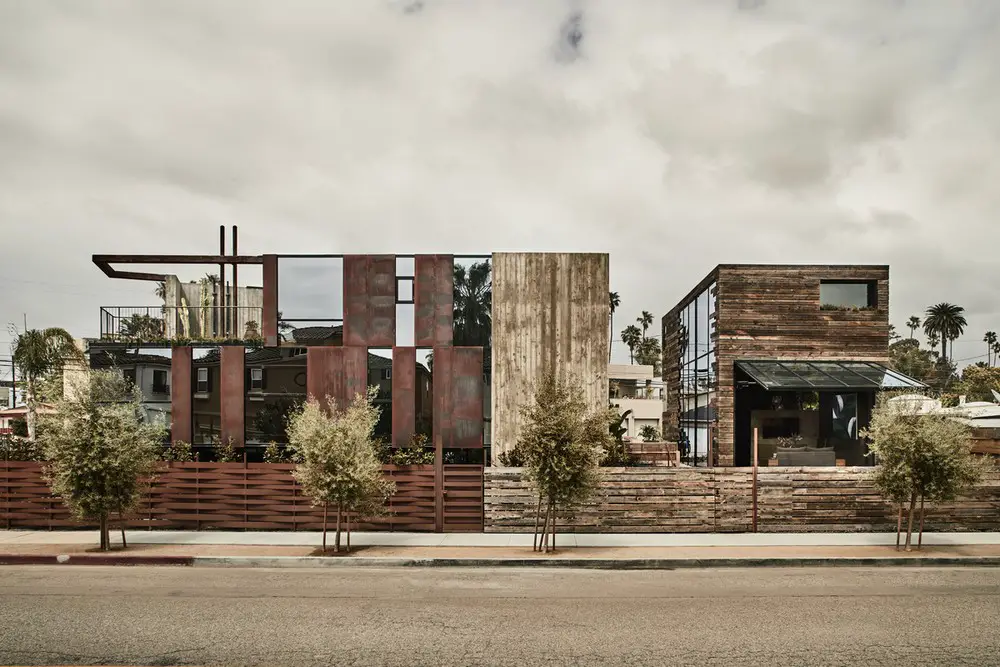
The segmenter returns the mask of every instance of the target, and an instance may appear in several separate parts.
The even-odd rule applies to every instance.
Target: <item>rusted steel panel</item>
[[[326,405],[330,399],[342,410],[356,394],[365,392],[367,383],[367,347],[309,347],[307,351],[307,393]]]
[[[454,347],[449,346],[442,346],[433,348],[432,402],[433,406],[432,431],[435,447],[450,448],[452,428],[452,403],[451,399],[453,376]]]
[[[352,402],[357,394],[363,394],[367,391],[368,377],[368,353],[366,347],[350,346],[337,349],[342,356],[342,371],[340,375],[340,385],[338,388],[337,399],[343,407]]]
[[[192,442],[192,348],[188,346],[172,348],[171,366],[171,441],[177,441]]]
[[[327,397],[334,396],[334,370],[336,366],[334,356],[340,348],[333,347],[321,347],[313,346],[307,348],[307,393],[310,398],[315,398],[321,403],[326,403]]]
[[[226,441],[231,438],[235,446],[243,446],[244,442],[245,416],[245,348],[241,346],[223,346],[221,350],[220,379],[220,423],[222,440]]]
[[[415,431],[416,403],[416,347],[395,347],[393,351],[392,372],[392,441],[394,446],[398,447],[409,446]]]
[[[263,293],[262,326],[261,330],[266,346],[273,347],[279,344],[278,317],[278,262],[277,255],[263,255],[262,279],[263,285]]]
[[[454,285],[454,257],[450,255],[417,255],[414,264],[415,346],[428,347],[449,345],[453,343]]]
[[[452,363],[450,387],[451,419],[450,428],[452,433],[445,439],[446,447],[457,448],[483,448],[483,395],[484,391],[483,368],[483,347],[454,347],[452,354]]]
[[[396,286],[396,264],[394,255],[346,255],[343,261],[344,316],[343,337],[344,346],[390,347],[395,344]]]

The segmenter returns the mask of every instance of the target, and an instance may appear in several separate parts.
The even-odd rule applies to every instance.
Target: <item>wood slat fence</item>
[[[592,501],[559,518],[559,527],[569,532],[750,532],[753,524],[752,468],[608,468],[601,471],[601,483]],[[803,532],[895,530],[895,510],[879,496],[868,478],[871,468],[788,467],[758,469],[758,532]],[[485,531],[490,532],[532,532],[537,501],[518,468],[487,468],[485,474]],[[925,528],[932,531],[1000,531],[1000,473],[992,473],[977,487],[954,503],[928,506]]]
[[[133,528],[281,530],[316,530],[322,527],[322,508],[313,507],[292,476],[293,464],[172,462],[164,465],[151,484],[138,510],[125,524]],[[47,529],[84,527],[88,524],[74,520],[60,499],[52,495],[42,476],[41,463],[0,461],[0,527]],[[396,466],[384,465],[383,471],[397,486],[389,502],[388,514],[382,517],[355,519],[352,528],[359,530],[394,531],[433,531],[437,529],[435,511],[435,467],[431,465]],[[444,469],[444,531],[482,530],[482,466],[446,465]]]

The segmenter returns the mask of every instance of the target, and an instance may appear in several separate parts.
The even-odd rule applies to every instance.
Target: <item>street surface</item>
[[[777,568],[661,571],[599,571],[556,569],[401,569],[298,570],[24,566],[0,568],[0,664],[267,665],[727,665],[1000,665],[1000,570],[981,568]]]

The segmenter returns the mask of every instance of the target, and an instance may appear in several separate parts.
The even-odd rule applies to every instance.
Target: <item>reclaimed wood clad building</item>
[[[761,435],[762,448],[758,460],[763,466],[781,441],[792,438],[811,448],[828,450],[817,454],[856,465],[865,464],[857,433],[868,421],[876,390],[891,387],[922,387],[919,383],[887,370],[889,337],[889,267],[882,265],[719,265],[662,319],[663,373],[666,392],[664,427],[687,447],[689,460],[697,465],[750,465],[750,437],[755,426]]]

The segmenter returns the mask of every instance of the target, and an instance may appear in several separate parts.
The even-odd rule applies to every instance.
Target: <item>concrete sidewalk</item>
[[[202,567],[351,567],[448,566],[503,567],[514,566],[602,568],[609,569],[669,569],[685,567],[940,565],[1000,566],[1000,533],[947,533],[925,534],[923,550],[907,552],[895,550],[895,534],[867,533],[685,535],[679,534],[557,535],[558,550],[551,555],[532,552],[530,534],[461,534],[353,533],[351,555],[320,554],[321,533],[287,533],[156,531],[128,531],[129,549],[120,550],[119,533],[112,531],[113,552],[96,552],[97,531],[0,531],[0,564],[178,565]],[[328,545],[332,548],[333,534],[328,535]]]
[[[557,544],[562,547],[610,548],[636,547],[655,548],[766,547],[866,547],[895,545],[896,533],[768,533],[694,534],[662,533],[580,534],[558,533]],[[287,547],[318,547],[323,539],[320,532],[155,531],[130,530],[125,532],[130,545],[208,546],[213,545]],[[523,533],[460,533],[352,532],[352,546],[406,547],[491,548],[532,547],[532,535]],[[96,530],[56,531],[0,530],[0,552],[10,545],[90,545],[100,541]],[[924,533],[923,544],[929,546],[1000,545],[1000,533],[971,533]],[[113,529],[111,538],[116,542],[120,535]],[[327,540],[332,540],[332,529]]]

